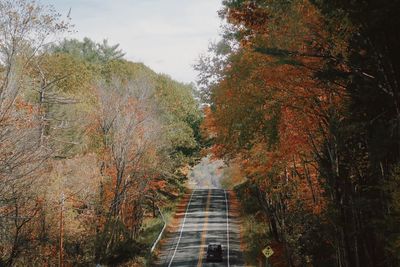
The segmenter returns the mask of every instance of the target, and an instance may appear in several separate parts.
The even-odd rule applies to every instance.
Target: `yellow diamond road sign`
[[[270,246],[265,247],[262,251],[262,252],[265,256],[267,258],[271,257],[274,253],[274,252]]]

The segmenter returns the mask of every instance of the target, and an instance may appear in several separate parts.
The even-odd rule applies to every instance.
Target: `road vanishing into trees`
[[[235,209],[229,205],[231,198],[229,192],[222,189],[212,188],[193,189],[185,211],[177,215],[179,219],[179,227],[167,237],[164,244],[162,245],[157,266],[239,266],[244,266],[243,258],[240,249],[240,238],[238,218],[232,215],[237,213],[231,209]],[[216,242],[221,243],[223,250],[223,262],[207,262],[206,257],[207,244]]]

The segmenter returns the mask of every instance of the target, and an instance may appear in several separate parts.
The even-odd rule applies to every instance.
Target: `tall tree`
[[[215,143],[213,150],[217,155],[229,158],[241,157],[248,176],[261,190],[259,200],[275,228],[274,237],[285,245],[287,263],[292,266],[304,264],[308,254],[316,265],[357,266],[394,266],[398,264],[393,248],[393,244],[385,240],[386,220],[392,222],[396,215],[389,210],[396,201],[390,188],[396,180],[396,175],[391,176],[391,171],[398,163],[398,118],[397,114],[398,66],[398,34],[392,31],[399,22],[393,12],[399,5],[398,1],[380,4],[376,2],[310,1],[288,1],[259,0],[255,1],[225,1],[220,14],[230,24],[223,36],[228,41],[234,40],[230,54],[222,61],[223,70],[213,70],[214,63],[204,62],[210,66],[202,68],[203,77],[209,77],[211,108],[206,118],[206,124]],[[314,238],[324,237],[327,245],[322,252],[318,245],[309,241],[305,247],[301,236],[312,237],[311,229],[326,229]],[[208,73],[210,69],[220,78],[216,83]],[[319,220],[310,220],[315,214]],[[391,240],[397,240],[394,233]]]
[[[50,36],[68,29],[68,24],[60,20],[60,16],[53,10],[41,5],[34,1],[30,2],[21,0],[15,1],[6,1],[0,1],[0,28],[2,33],[0,39],[0,61],[2,66],[1,73],[0,96],[0,180],[1,184],[0,195],[0,218],[2,222],[2,232],[0,244],[2,253],[0,259],[1,265],[12,266],[16,257],[29,245],[26,241],[29,235],[28,224],[38,213],[38,197],[35,187],[39,181],[40,175],[51,152],[44,143],[39,142],[39,129],[43,119],[38,114],[38,110],[24,99],[24,95],[32,88],[26,71],[35,57],[42,53]]]

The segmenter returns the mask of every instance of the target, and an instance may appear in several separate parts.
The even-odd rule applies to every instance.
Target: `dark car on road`
[[[223,256],[222,245],[218,243],[210,243],[207,248],[207,258],[206,256],[207,261],[211,262],[212,261],[217,261],[222,262],[223,260]]]

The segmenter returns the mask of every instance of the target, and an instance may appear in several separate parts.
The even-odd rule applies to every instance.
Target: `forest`
[[[109,44],[107,40],[97,43],[88,38],[81,40],[60,38],[74,31],[70,18],[64,18],[53,8],[35,1],[15,0],[0,0],[0,266],[88,266],[95,264],[117,264],[149,252],[149,244],[144,241],[143,227],[147,219],[158,216],[157,211],[175,200],[183,191],[185,169],[194,162],[199,151],[199,129],[202,118],[198,102],[195,98],[193,85],[176,82],[168,76],[156,73],[141,63],[134,63],[124,59],[124,52],[116,45]]]
[[[216,158],[222,158],[230,165],[233,182],[246,212],[253,213],[253,232],[257,229],[255,224],[264,225],[268,230],[264,237],[254,236],[255,241],[271,246],[276,255],[271,258],[272,266],[335,266],[339,267],[400,266],[400,142],[400,33],[400,2],[396,0],[345,1],[335,0],[223,0],[223,7],[219,12],[222,22],[222,40],[211,44],[208,53],[201,56],[195,67],[199,72],[198,82],[206,108],[201,130],[211,145],[210,150]]]
[[[142,63],[129,62],[118,44],[82,39],[64,39],[75,30],[71,18],[62,16],[54,8],[33,0],[0,0],[0,266],[143,266],[151,264],[148,260],[150,247],[161,227],[160,212],[171,213],[184,194],[188,170],[207,154],[226,163],[225,184],[233,189],[240,201],[244,244],[249,262],[259,259],[263,248],[268,245],[275,252],[269,260],[272,266],[393,267],[400,265],[400,0],[223,0],[218,14],[221,19],[221,39],[209,45],[208,52],[200,56],[194,67],[198,72],[197,86],[176,81],[165,74],[158,74]]]

